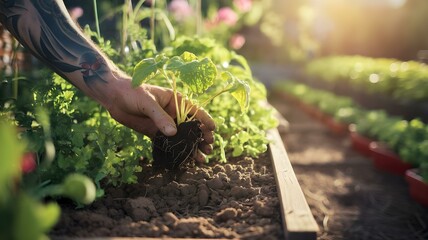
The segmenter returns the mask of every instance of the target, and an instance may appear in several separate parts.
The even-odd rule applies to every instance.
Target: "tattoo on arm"
[[[56,0],[0,0],[0,22],[5,25],[12,34],[38,58],[47,64],[55,71],[64,77],[68,73],[80,71],[82,75],[82,79],[89,88],[96,82],[108,83],[103,76],[109,71],[107,64],[96,48],[90,44],[86,38],[78,32],[77,27],[72,25],[72,21],[65,15],[64,11],[65,7],[60,5]],[[77,84],[69,79],[70,83]]]

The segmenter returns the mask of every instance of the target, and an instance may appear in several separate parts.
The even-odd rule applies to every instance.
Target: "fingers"
[[[215,138],[213,136],[213,129],[210,129],[213,127],[208,127],[208,126],[202,123],[200,127],[200,128],[202,131],[204,135],[203,137],[207,140]]]
[[[199,144],[199,150],[205,154],[209,155],[210,154],[212,153],[213,149],[212,145],[205,142],[203,142]]]
[[[163,107],[164,110],[170,114],[175,113],[176,111],[175,105],[176,106],[172,90],[150,85],[146,85],[145,88],[155,99],[158,104]],[[203,109],[193,104],[190,100],[185,100],[185,104],[191,108],[189,115],[192,115],[196,113],[195,117],[203,124],[207,127],[208,130],[212,131],[215,129],[215,125],[214,121],[210,115]],[[182,102],[183,96],[178,92],[177,99],[179,106]]]
[[[176,134],[177,132],[177,128],[174,121],[170,115],[166,112],[163,109],[160,105],[155,102],[154,102],[151,107],[147,114],[152,120],[156,126],[161,132],[167,136],[172,136]]]
[[[212,117],[202,108],[198,108],[197,112],[195,117],[199,120],[201,121],[208,131],[214,131],[216,126],[215,127],[215,123]],[[192,114],[196,111],[195,109]]]
[[[196,156],[195,158],[196,162],[201,163],[205,162],[206,158],[204,154],[202,152],[198,151],[197,150]]]

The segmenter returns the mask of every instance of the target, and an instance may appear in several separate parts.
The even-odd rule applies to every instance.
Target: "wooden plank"
[[[268,130],[268,137],[271,142],[269,146],[272,160],[281,207],[281,213],[284,225],[284,232],[286,239],[293,240],[316,240],[319,228],[314,218],[301,188],[296,177],[282,140],[280,135],[277,129]]]

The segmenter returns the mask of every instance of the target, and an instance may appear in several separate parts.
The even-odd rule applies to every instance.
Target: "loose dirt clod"
[[[125,210],[134,220],[138,221],[142,220],[146,221],[150,219],[152,217],[157,215],[156,207],[151,199],[143,197],[140,197],[136,199],[128,199],[125,205]]]
[[[215,221],[218,222],[225,222],[229,220],[231,220],[237,217],[238,213],[238,211],[234,208],[227,208],[225,209],[224,209],[220,212],[215,215]]]

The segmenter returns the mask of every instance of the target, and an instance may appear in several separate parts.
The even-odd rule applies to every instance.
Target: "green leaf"
[[[68,175],[65,179],[63,183],[63,194],[68,197],[79,203],[86,204],[90,204],[95,200],[96,194],[96,187],[92,180],[86,176],[80,174],[74,173]]]
[[[245,82],[238,79],[237,80],[237,84],[234,91],[231,92],[231,94],[238,102],[241,108],[242,113],[247,111],[249,107],[250,91],[250,86]]]
[[[9,195],[9,188],[18,177],[20,175],[21,165],[20,165],[23,152],[24,148],[24,144],[17,139],[17,134],[15,129],[11,124],[4,120],[0,119],[0,184],[0,205]]]
[[[141,60],[138,64],[136,64],[132,78],[132,86],[135,87],[147,82],[152,79],[159,73],[159,69],[161,69],[168,59],[168,58],[162,55],[160,55],[155,58],[149,58]]]
[[[243,152],[244,151],[244,147],[241,145],[239,146],[235,146],[233,150],[232,155],[234,157],[240,156]]]
[[[184,52],[180,57],[173,57],[168,64],[167,69],[176,73],[183,83],[194,93],[199,94],[203,93],[213,84],[215,79],[217,75],[217,69],[214,63],[210,59],[206,58],[199,60],[197,58],[194,54],[188,52]]]
[[[227,144],[224,140],[222,136],[219,134],[215,133],[215,138],[217,143],[219,147],[220,153],[220,162],[224,163],[228,162],[227,161],[225,150],[224,150]]]
[[[225,83],[224,90],[230,92],[233,97],[237,100],[241,109],[241,112],[245,112],[248,110],[250,97],[251,89],[248,83],[244,81],[241,80],[231,73],[227,71],[226,72],[222,72],[221,77],[221,78]]]
[[[61,212],[59,205],[55,203],[49,203],[44,205],[40,204],[35,210],[35,212],[36,216],[39,221],[41,230],[44,232],[48,232],[55,225],[59,219],[60,215],[60,210]]]
[[[16,204],[14,209],[15,213],[13,221],[13,230],[14,239],[44,239],[45,233],[49,231],[57,222],[60,216],[60,208],[56,203],[52,203],[45,205],[36,201],[32,198],[23,193],[21,193],[18,197]]]

